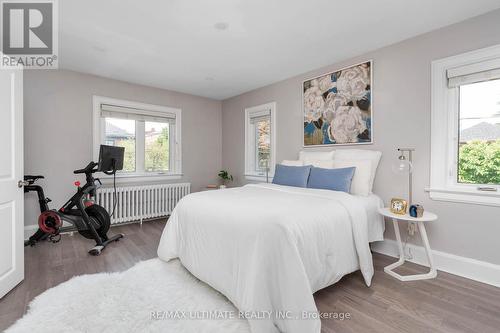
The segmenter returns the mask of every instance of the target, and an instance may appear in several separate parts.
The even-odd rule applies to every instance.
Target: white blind
[[[448,88],[454,88],[463,85],[498,79],[500,79],[500,58],[498,58],[458,67],[447,70],[448,84]]]
[[[163,122],[175,123],[176,116],[174,113],[162,112],[151,111],[133,108],[117,106],[108,104],[101,104],[101,117],[106,118],[115,118],[136,120],[140,121]]]
[[[259,122],[266,121],[270,121],[271,111],[269,110],[261,110],[263,111],[253,112],[249,115],[251,124],[255,124]]]
[[[270,116],[261,116],[257,117],[253,117],[250,119],[250,123],[252,124],[256,124],[260,122],[269,121],[270,121]]]

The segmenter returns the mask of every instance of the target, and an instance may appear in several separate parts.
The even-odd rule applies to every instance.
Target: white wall
[[[373,109],[374,113],[374,144],[369,146],[357,146],[356,148],[381,150],[383,154],[375,184],[375,191],[387,202],[391,197],[404,196],[406,192],[406,178],[393,175],[390,167],[397,154],[396,147],[415,147],[414,201],[423,204],[426,209],[436,212],[440,219],[428,227],[431,246],[437,250],[500,265],[500,208],[474,205],[433,201],[424,190],[429,184],[430,148],[430,110],[431,106],[430,67],[432,60],[500,43],[500,10],[420,36],[335,64],[225,100],[222,104],[223,151],[221,165],[235,175],[237,184],[244,184],[244,108],[272,101],[277,101],[277,162],[286,159],[295,159],[302,148],[302,130],[301,83],[305,79],[370,59],[374,61]],[[386,237],[394,238],[392,227],[388,226]],[[342,47],[337,43],[332,43],[332,47]]]
[[[84,167],[92,158],[92,96],[97,95],[180,108],[182,109],[182,146],[183,178],[177,182],[189,181],[192,185],[192,191],[197,191],[209,184],[217,182],[217,174],[221,167],[221,101],[159,89],[147,87],[65,70],[25,70],[24,83],[24,148],[25,174],[41,174],[47,178],[41,182],[44,186],[47,196],[53,200],[50,207],[59,208],[75,191],[73,182],[78,179],[83,181],[84,177],[74,175],[73,170]],[[39,211],[35,193],[26,194],[25,211],[25,225],[36,224]]]

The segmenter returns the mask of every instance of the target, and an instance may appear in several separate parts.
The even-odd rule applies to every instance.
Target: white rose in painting
[[[318,82],[319,88],[323,93],[327,91],[336,86],[336,83],[331,81],[331,75],[326,75],[322,77],[321,77]]]
[[[325,102],[321,92],[317,85],[314,85],[305,91],[304,96],[304,122],[309,123],[313,121],[317,121],[322,115],[325,104]]]
[[[333,116],[335,112],[339,107],[344,106],[348,103],[348,101],[346,97],[340,94],[329,93],[327,97],[326,102],[325,108],[323,112],[323,117],[326,122],[330,122],[333,120]]]
[[[340,94],[335,94],[331,93],[327,96],[326,103],[326,108],[328,108],[334,111],[340,107],[342,106],[346,106],[348,102],[348,100],[344,95]]]
[[[344,95],[348,98],[352,100],[358,100],[364,97],[366,93],[366,88],[370,83],[370,74],[368,66],[364,64],[341,71],[341,74],[337,81],[337,89],[340,94]]]
[[[342,106],[337,108],[334,114],[333,120],[331,121],[328,133],[330,140],[335,140],[335,142],[340,144],[345,143],[352,143],[357,142],[357,136],[362,133],[367,129],[366,124],[363,120],[361,111],[358,107]]]

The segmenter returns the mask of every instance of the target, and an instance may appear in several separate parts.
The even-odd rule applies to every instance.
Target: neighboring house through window
[[[275,115],[276,106],[274,102],[245,109],[245,175],[247,179],[260,180],[265,180],[266,175],[271,178],[274,172],[275,158],[275,130],[276,126]]]
[[[181,110],[174,108],[94,96],[94,155],[96,160],[100,144],[125,147],[124,169],[117,175],[121,177],[140,178],[144,177],[179,178],[181,174],[181,144],[180,140],[181,116]]]
[[[492,205],[500,205],[500,45],[444,59],[434,61],[432,65],[432,133],[431,156],[431,175],[430,194],[432,199]]]

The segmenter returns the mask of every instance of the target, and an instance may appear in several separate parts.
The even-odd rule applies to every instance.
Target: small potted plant
[[[233,181],[233,176],[229,174],[227,170],[221,170],[218,175],[222,180],[222,182],[223,184],[218,187],[221,189],[223,189],[227,187],[227,183]]]

